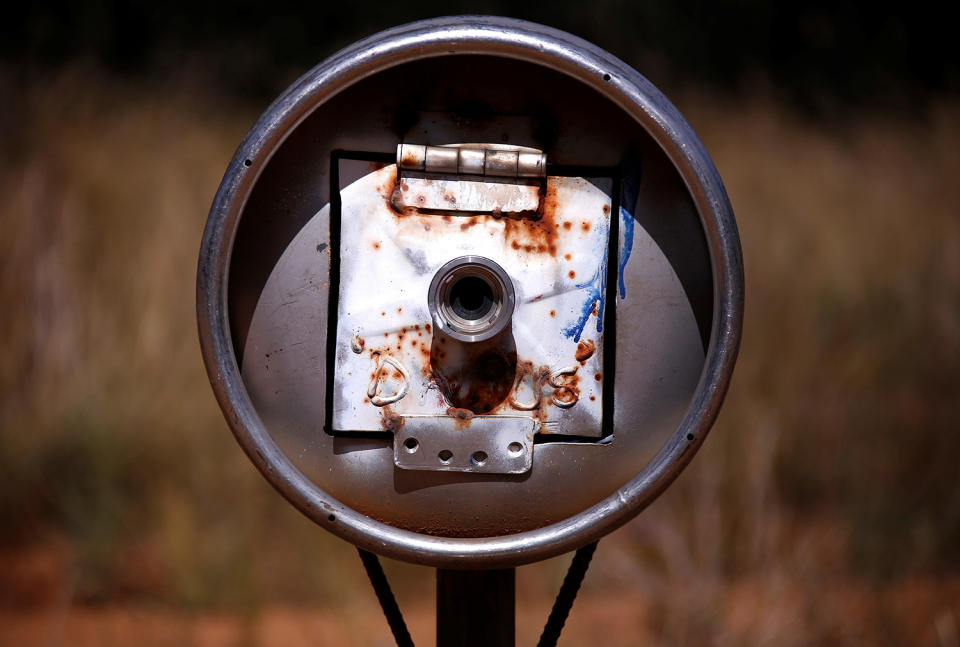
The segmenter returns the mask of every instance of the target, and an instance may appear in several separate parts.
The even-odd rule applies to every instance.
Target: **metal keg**
[[[738,352],[743,308],[742,260],[735,220],[721,180],[704,147],[676,108],[647,80],[616,57],[572,35],[532,23],[494,17],[457,17],[423,21],[382,32],[338,52],[296,81],[255,123],[230,163],[209,214],[198,261],[198,319],[204,360],[217,398],[236,439],[259,470],[285,498],[322,527],[370,552],[443,568],[503,568],[551,557],[594,541],[634,517],[672,482],[701,445],[720,408]]]

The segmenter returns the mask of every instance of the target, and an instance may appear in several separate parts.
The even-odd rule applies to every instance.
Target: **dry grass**
[[[607,644],[957,644],[960,599],[960,486],[958,482],[960,365],[960,107],[951,102],[910,120],[874,116],[841,126],[804,123],[779,106],[756,101],[719,104],[692,95],[679,101],[710,150],[726,181],[741,227],[748,283],[744,344],[727,406],[703,451],[670,491],[628,527],[604,541],[568,627],[568,645],[595,640],[602,625]],[[386,632],[351,547],[315,529],[270,491],[232,442],[213,401],[199,358],[193,303],[195,260],[206,210],[232,151],[255,112],[220,102],[197,87],[132,87],[77,69],[47,84],[15,89],[7,123],[0,179],[0,531],[7,549],[0,563],[0,643],[25,644],[67,637],[70,644],[124,644],[143,622],[159,644],[274,644],[330,644],[349,636],[358,644],[385,644]],[[564,558],[520,570],[520,638],[532,642],[563,574]],[[421,642],[429,638],[432,582],[428,569],[387,564]]]

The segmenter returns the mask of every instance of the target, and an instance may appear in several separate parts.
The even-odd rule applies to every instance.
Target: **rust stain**
[[[382,409],[382,418],[381,425],[384,430],[396,433],[398,431],[404,426],[404,419],[399,415],[392,411],[389,406],[384,406]]]
[[[568,261],[569,261],[573,258],[572,257],[570,253],[568,253],[564,255],[564,259]]]
[[[602,377],[601,373],[597,373],[594,375],[594,379],[599,382],[600,380],[601,382]]]
[[[461,408],[451,407],[446,410],[446,415],[455,418],[455,426],[459,429],[463,430],[469,427],[474,414],[471,410]]]
[[[578,343],[577,349],[575,353],[575,359],[583,365],[596,351],[596,344],[591,340],[586,340]]]
[[[589,222],[585,221],[581,223],[581,229],[585,232],[589,232],[591,229],[591,225]]]
[[[604,205],[602,208],[602,210],[605,215],[610,213],[610,206],[608,205]]]
[[[570,279],[574,279],[576,276],[576,275],[575,271],[571,270],[568,272],[568,276]]]
[[[549,312],[550,317],[556,317],[556,311],[554,310],[550,310],[550,314]]]
[[[477,348],[464,346],[456,349],[456,353],[450,352],[455,361],[446,361],[447,353],[441,349],[447,336],[441,335],[439,339],[434,338],[430,356],[431,372],[438,389],[448,403],[455,409],[463,409],[475,414],[491,413],[504,402],[512,389],[516,368],[516,352],[514,348],[500,347],[496,343],[482,344]]]
[[[464,420],[470,419],[474,417],[474,413],[467,409],[451,407],[446,410],[446,415]]]
[[[475,216],[471,217],[465,222],[460,225],[460,230],[465,231],[475,226],[479,223],[479,219]]]
[[[381,245],[380,241],[374,241],[372,245],[375,250],[379,250],[381,246]]]

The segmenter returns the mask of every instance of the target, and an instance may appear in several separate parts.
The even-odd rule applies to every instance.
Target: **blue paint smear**
[[[595,254],[599,256],[601,260],[594,274],[589,281],[576,285],[577,289],[586,290],[586,299],[576,320],[569,326],[562,329],[563,334],[575,342],[579,342],[587,322],[596,304],[598,313],[597,322],[597,333],[602,332],[603,326],[603,318],[606,287],[608,244],[609,234],[608,236],[609,224],[603,220],[603,230],[598,233],[599,244]]]
[[[640,169],[638,159],[634,159],[625,164],[625,176],[621,191],[620,223],[621,227],[623,244],[619,251],[618,278],[619,293],[621,300],[626,298],[626,293],[624,279],[624,271],[631,254],[634,240],[634,234],[635,220],[632,212],[636,206],[639,190]]]
[[[598,237],[601,243],[595,252],[600,259],[597,269],[589,281],[576,285],[577,288],[586,291],[586,299],[576,320],[570,325],[561,330],[564,335],[575,342],[579,342],[585,327],[596,305],[598,314],[597,319],[597,332],[602,333],[605,304],[609,234],[609,222],[603,221],[603,228]],[[619,214],[623,243],[619,250],[618,259],[618,283],[620,298],[624,299],[626,295],[624,280],[624,270],[632,252],[635,221],[631,213],[625,207],[621,206]],[[635,182],[629,180],[623,183],[621,204],[629,205],[631,209],[635,206],[639,187]]]
[[[632,214],[623,207],[620,208],[620,222],[623,234],[623,244],[619,252],[618,279],[619,292],[621,300],[626,298],[626,293],[624,279],[624,271],[631,254],[633,245],[635,220]]]

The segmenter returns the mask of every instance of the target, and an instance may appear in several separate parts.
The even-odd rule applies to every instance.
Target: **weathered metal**
[[[591,542],[633,517],[656,497],[692,458],[720,409],[739,344],[744,293],[740,249],[731,208],[716,169],[685,119],[645,78],[609,54],[568,34],[519,20],[469,17],[428,20],[378,34],[338,53],[297,81],[255,124],[229,166],[208,218],[198,269],[198,317],[204,357],[215,392],[238,442],[274,487],[317,523],[365,549],[408,561],[443,567],[496,568],[543,559]],[[450,388],[497,340],[465,344],[460,362],[441,357],[427,298],[430,282],[442,264],[464,255],[482,256],[500,265],[515,284],[517,305],[508,328],[516,346],[516,364],[491,362],[488,394]],[[404,197],[395,163],[398,144],[436,145],[490,141],[545,152],[551,161],[543,177],[480,176],[478,156],[459,152],[454,182],[481,182],[453,187],[456,207],[436,191],[436,212]],[[490,185],[517,187],[538,199],[533,210],[493,195]],[[425,149],[423,170],[400,169],[399,177],[429,181]],[[487,416],[508,414],[523,422],[495,425],[484,432]],[[433,444],[438,439],[462,441],[456,451]],[[522,446],[517,458],[499,451],[502,444]],[[404,445],[413,432],[417,451]],[[586,213],[590,228],[576,230]]]

